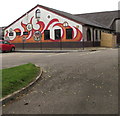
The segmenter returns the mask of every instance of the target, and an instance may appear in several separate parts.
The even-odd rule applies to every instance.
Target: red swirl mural
[[[26,37],[26,42],[30,43],[34,43],[36,42],[33,37],[33,36],[36,31],[40,31],[42,35],[41,41],[44,42],[54,42],[65,41],[63,42],[68,41],[81,41],[82,37],[82,34],[80,30],[74,26],[66,26],[68,27],[63,26],[63,23],[60,23],[58,19],[52,19],[46,26],[45,23],[42,21],[38,21],[37,20],[36,25],[38,25],[39,28],[38,29],[34,29],[33,24],[34,15],[30,20],[30,21],[31,22],[27,23],[32,25],[32,29],[28,31],[27,26],[27,24],[23,24],[25,23],[21,22],[21,26],[23,29],[22,31],[20,28],[16,28],[12,31],[15,32],[14,35],[16,32],[20,32],[22,34],[18,36],[17,35],[12,38],[14,39],[10,40],[12,43],[22,43],[22,38],[25,37]],[[54,28],[57,26],[61,28],[62,32],[61,40],[53,40],[52,38],[49,40],[44,40],[44,30],[48,30],[50,27],[51,25],[53,29]],[[66,29],[68,29],[71,28],[73,29],[73,38],[68,40],[66,38]],[[9,32],[7,30],[5,37],[8,37],[9,36]],[[27,32],[26,36],[25,34],[24,36],[22,32]]]

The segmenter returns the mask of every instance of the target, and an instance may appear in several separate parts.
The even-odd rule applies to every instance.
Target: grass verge
[[[22,88],[26,86],[32,81],[33,81],[38,74],[39,74],[40,70],[40,69],[33,64],[31,63],[27,63],[29,64],[26,64],[10,68],[4,69],[2,69],[2,97],[4,97]]]

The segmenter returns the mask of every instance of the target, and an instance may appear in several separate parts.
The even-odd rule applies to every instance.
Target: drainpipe
[[[85,49],[85,45],[84,38],[85,37],[84,34],[86,34],[87,30],[84,24],[83,26],[83,30],[82,28],[83,32],[83,38],[82,45],[83,51]],[[81,45],[81,40],[80,42],[80,47]]]
[[[83,43],[82,41],[83,45],[83,51],[85,47],[84,46],[84,37],[83,39]],[[81,43],[81,42],[80,41],[80,43]]]
[[[93,48],[94,46],[94,29],[95,31],[94,27],[92,32],[93,38]]]

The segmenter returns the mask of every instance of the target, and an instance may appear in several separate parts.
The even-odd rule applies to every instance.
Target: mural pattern
[[[22,27],[24,31],[23,31],[19,28],[16,28],[11,31],[15,34],[15,36],[11,37],[10,40],[13,43],[22,43],[23,41],[22,37],[23,38],[26,38],[26,42],[29,43],[33,43],[38,42],[34,40],[34,36],[33,36],[36,31],[40,31],[41,35],[41,40],[39,41],[46,42],[57,42],[61,41],[65,42],[70,41],[68,42],[73,41],[71,42],[76,41],[81,41],[82,39],[82,33],[77,27],[73,26],[64,26],[63,23],[62,23],[56,18],[53,19],[49,21],[50,22],[46,25],[43,21],[37,21],[36,24],[39,28],[37,29],[35,29],[33,25],[34,25],[33,22],[34,16],[30,19],[29,23],[26,24],[21,21],[21,27]],[[61,40],[55,40],[52,38],[49,39],[51,40],[44,40],[44,30],[49,30],[49,29],[52,24],[52,28],[59,27],[62,31]],[[73,29],[73,38],[71,39],[66,39],[66,29],[68,29],[71,28]],[[5,38],[8,38],[9,37],[9,33],[10,33],[7,29],[5,36]],[[22,33],[20,35],[16,35],[16,31],[17,32],[18,32]],[[23,35],[23,32],[25,32],[28,34],[24,35]]]

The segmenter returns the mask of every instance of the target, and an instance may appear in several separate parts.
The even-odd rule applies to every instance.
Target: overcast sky
[[[107,11],[118,10],[118,3],[120,0],[1,0],[0,5],[0,27],[9,25],[11,23],[28,11],[34,7],[38,4],[42,5],[56,9],[70,13],[75,14],[89,13],[96,12]]]

